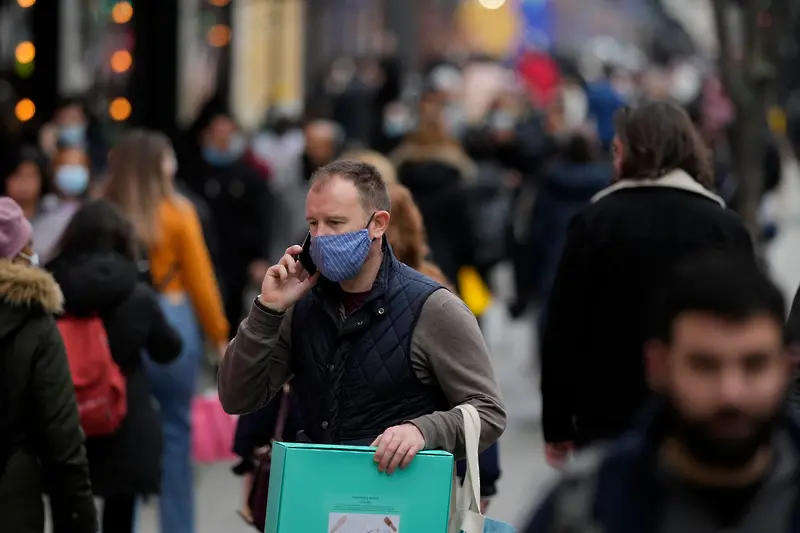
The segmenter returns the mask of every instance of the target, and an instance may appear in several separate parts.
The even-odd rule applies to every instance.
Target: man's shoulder
[[[414,285],[421,288],[432,288],[435,290],[443,287],[443,285],[422,273],[399,261],[396,261],[393,268],[395,276],[399,276],[403,281],[404,284]]]
[[[430,297],[441,292],[449,292],[443,285],[406,265],[396,260],[388,284],[389,297],[393,299],[402,294],[406,296],[410,303],[415,302],[425,306],[430,298]]]

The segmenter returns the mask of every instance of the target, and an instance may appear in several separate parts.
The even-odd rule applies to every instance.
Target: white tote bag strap
[[[481,427],[481,422],[477,411],[472,405],[464,404],[457,407],[462,413],[464,420],[464,430],[466,457],[466,471],[457,509],[480,513],[480,489],[479,456],[478,450]]]

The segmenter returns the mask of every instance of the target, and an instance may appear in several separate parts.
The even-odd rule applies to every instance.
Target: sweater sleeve
[[[418,427],[424,438],[427,449],[442,449],[452,452],[458,457],[464,457],[463,416],[456,406],[467,403],[473,405],[479,413],[482,427],[479,446],[481,451],[487,448],[499,438],[505,428],[506,414],[499,386],[497,382],[489,353],[474,315],[458,297],[446,290],[439,290],[432,294],[425,303],[412,337],[411,363],[418,378],[424,383],[437,383],[453,409],[445,411],[439,411],[408,421]]]
[[[208,249],[205,242],[199,217],[193,207],[187,205],[182,209],[183,218],[178,245],[179,264],[181,265],[181,276],[207,338],[217,344],[228,341],[229,326],[225,314],[221,296]]]

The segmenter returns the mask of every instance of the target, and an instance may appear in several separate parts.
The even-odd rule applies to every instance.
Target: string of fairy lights
[[[127,77],[134,65],[133,46],[133,39],[127,39],[107,56],[108,66],[113,76]],[[30,78],[35,68],[36,46],[32,39],[25,38],[15,45],[15,68],[17,76],[21,79]],[[206,25],[206,39],[209,45],[215,48],[225,48],[230,44],[232,36],[231,25],[217,21],[217,16],[211,16]],[[134,3],[130,0],[118,0],[106,14],[112,23],[122,29],[129,29],[134,17]],[[107,109],[108,117],[115,122],[122,123],[129,119],[133,111],[131,102],[127,97],[120,95],[110,98]],[[15,107],[16,118],[23,123],[31,121],[36,115],[37,110],[36,103],[28,96],[17,101]],[[230,5],[231,0],[206,0],[210,8],[225,8]],[[38,0],[16,0],[19,7],[25,10],[32,8]]]
[[[15,50],[15,58],[16,60],[15,69],[18,76],[23,79],[28,78],[32,75],[36,53],[36,48],[32,40],[23,40],[16,45]],[[36,106],[32,99],[28,98],[22,98],[15,104],[15,115],[20,122],[26,122],[30,120],[35,116],[36,110]],[[19,7],[26,10],[32,7],[36,2],[36,0],[16,0]]]
[[[36,47],[32,40],[23,40],[17,44],[15,49],[16,69],[17,75],[21,78],[29,78],[32,74],[35,67]],[[117,122],[123,122],[130,117],[132,110],[131,102],[125,96],[118,96],[111,99],[108,105],[108,114],[111,119]],[[120,48],[112,53],[109,60],[111,69],[115,74],[124,75],[133,67],[133,57],[130,49]],[[110,20],[115,24],[121,26],[129,25],[133,19],[134,13],[133,5],[127,0],[115,2],[109,13]],[[15,106],[15,116],[21,122],[28,122],[36,116],[36,104],[32,99],[27,97],[19,100]],[[28,9],[34,6],[37,0],[17,0],[17,4],[24,9]]]

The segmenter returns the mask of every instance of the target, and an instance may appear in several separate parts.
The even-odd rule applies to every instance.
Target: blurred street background
[[[765,260],[790,299],[800,280],[800,176],[795,155],[800,133],[800,1],[764,0],[754,12],[746,3],[705,0],[0,0],[0,157],[4,163],[4,192],[22,160],[38,164],[43,202],[59,164],[56,153],[78,147],[84,151],[92,178],[82,197],[101,196],[111,150],[123,135],[136,127],[164,132],[175,148],[179,188],[197,205],[225,301],[225,313],[235,327],[257,289],[261,262],[278,260],[284,249],[305,236],[304,198],[307,181],[315,169],[346,154],[358,153],[394,173],[415,156],[402,155],[405,144],[431,117],[477,170],[460,173],[452,189],[466,189],[474,250],[451,250],[444,220],[457,216],[430,200],[437,196],[423,187],[412,190],[427,221],[432,257],[454,281],[465,266],[476,269],[492,294],[490,305],[478,311],[510,414],[508,428],[499,443],[501,473],[488,515],[521,525],[535,496],[555,475],[544,463],[537,372],[537,320],[561,251],[541,222],[537,194],[554,159],[572,157],[565,148],[573,139],[599,162],[607,160],[614,110],[645,99],[668,99],[683,104],[713,151],[718,191],[758,235]],[[197,533],[251,531],[238,514],[244,497],[242,479],[232,474],[233,457],[215,463],[196,463]],[[251,214],[255,221],[262,207],[268,212],[262,252],[231,266],[231,227]],[[217,176],[220,167],[203,150],[217,138],[237,165],[230,186]],[[138,525],[142,533],[158,532],[157,496],[141,501]],[[197,392],[214,391],[215,361],[208,356]],[[242,187],[247,173],[266,183],[263,203]],[[739,97],[728,89],[737,75],[753,97]],[[83,127],[78,143],[65,133],[71,125]],[[756,33],[763,37],[752,50],[745,36]],[[720,23],[729,30],[730,42],[718,40]],[[398,180],[413,189],[414,177],[402,174]],[[250,196],[256,208],[237,203]],[[758,149],[736,149],[758,143]]]

